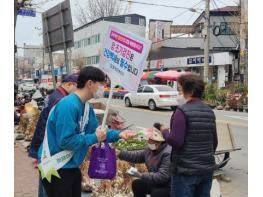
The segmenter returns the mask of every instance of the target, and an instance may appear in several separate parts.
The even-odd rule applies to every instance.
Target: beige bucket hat
[[[150,139],[155,141],[162,142],[166,140],[164,139],[162,134],[161,131],[155,128],[151,128],[147,130],[147,135],[148,139]]]

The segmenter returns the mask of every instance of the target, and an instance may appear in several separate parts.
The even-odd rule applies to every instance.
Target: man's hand
[[[106,129],[102,129],[100,125],[96,130],[96,135],[99,142],[101,142],[105,140],[106,138]]]
[[[169,127],[162,125],[161,124],[160,131],[163,132],[170,129],[169,128]]]
[[[122,131],[119,136],[121,136],[119,137],[125,140],[127,140],[133,138],[137,136],[137,133],[133,131],[129,130],[124,130],[126,131]]]
[[[154,127],[162,132],[168,129],[169,129],[169,128],[160,123],[156,122],[157,123],[154,123],[153,127],[154,125]]]

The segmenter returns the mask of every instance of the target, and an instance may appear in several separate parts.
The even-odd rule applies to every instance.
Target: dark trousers
[[[58,172],[61,178],[58,178],[52,175],[51,182],[50,184],[47,180],[48,179],[43,179],[42,182],[43,184],[48,197],[81,197],[81,172],[79,168],[76,168],[72,169],[59,169]]]
[[[47,197],[47,195],[42,182],[42,178],[40,174],[39,175],[39,182],[38,193],[38,197]]]
[[[211,191],[213,173],[208,173],[210,174],[202,175],[179,175],[179,174],[171,176],[171,197],[210,197],[210,189]]]
[[[169,183],[161,185],[158,185],[152,184],[141,179],[137,179],[132,182],[132,188],[134,196],[135,197],[146,197],[147,194],[150,194],[151,196],[152,197],[170,197],[170,185]]]

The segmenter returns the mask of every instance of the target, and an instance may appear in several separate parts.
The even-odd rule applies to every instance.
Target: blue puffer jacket
[[[58,87],[53,93],[49,95],[48,99],[48,103],[47,107],[44,108],[40,114],[40,116],[37,123],[34,135],[32,139],[32,140],[29,151],[28,152],[29,157],[31,157],[37,159],[37,155],[39,148],[43,141],[45,132],[46,124],[51,108],[55,105],[64,97],[68,95],[68,94],[62,87]]]

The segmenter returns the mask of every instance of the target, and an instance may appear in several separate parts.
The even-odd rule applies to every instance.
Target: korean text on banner
[[[108,32],[104,43],[102,49],[100,60],[100,67],[110,78],[113,84],[119,85],[123,87],[131,92],[136,92],[143,72],[143,69],[146,64],[146,59],[148,55],[150,49],[151,41],[145,39],[135,34],[125,31],[113,26],[109,26]]]

